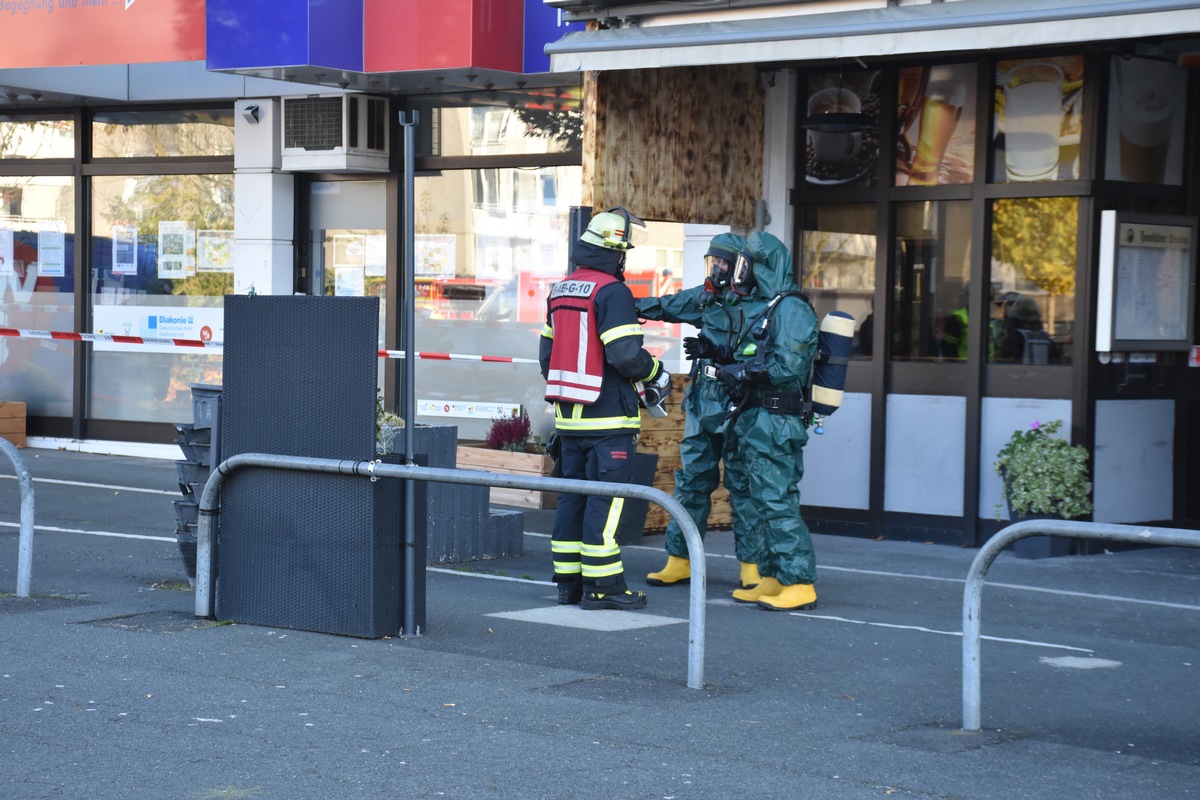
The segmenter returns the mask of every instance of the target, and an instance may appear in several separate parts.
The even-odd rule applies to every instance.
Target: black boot
[[[598,610],[602,609],[631,610],[644,608],[647,603],[646,595],[642,592],[635,592],[627,590],[619,593],[605,594],[593,589],[589,591],[583,596],[580,605],[582,610]]]
[[[570,605],[580,604],[583,594],[582,583],[578,581],[563,581],[558,583],[558,604]]]

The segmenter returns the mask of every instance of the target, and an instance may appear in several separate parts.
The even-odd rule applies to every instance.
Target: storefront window
[[[74,123],[71,118],[50,116],[34,119],[0,114],[0,159],[68,159],[74,157]]]
[[[992,243],[988,361],[1000,363],[1006,362],[1039,365],[1072,363],[1074,337],[1075,284],[1078,241],[1078,199],[1073,197],[998,199],[992,204]]]
[[[975,162],[976,64],[959,64],[900,68],[898,75],[896,185],[942,185],[970,183],[973,179]]]
[[[182,110],[98,112],[93,118],[92,131],[92,157],[97,158],[122,158],[232,156],[234,148],[234,123],[232,107]]]
[[[93,328],[98,333],[113,333],[145,337],[223,341],[223,296],[233,290],[233,176],[216,174],[95,177],[92,183],[93,231],[90,246]],[[96,343],[91,350],[88,416],[94,419],[166,422],[186,420],[191,417],[189,383],[221,383],[221,356],[193,352],[168,345],[127,345]]]
[[[502,103],[465,107],[425,107],[418,109],[422,119],[432,120],[424,130],[418,130],[417,155],[445,157],[557,153],[578,152],[582,146],[582,115],[579,110],[581,89],[577,87],[539,90],[537,94],[523,93],[516,95],[511,105]],[[418,105],[426,106],[427,100]]]
[[[1003,60],[998,62],[995,90],[993,180],[997,182],[1019,182],[1080,179],[1080,146],[1083,118],[1083,80],[1084,60],[1082,56],[1065,56],[1045,59]]]
[[[446,170],[434,176],[417,176],[415,183],[415,274],[417,285],[416,347],[418,351],[520,359],[514,363],[424,359],[416,363],[416,398],[419,421],[457,424],[462,439],[483,438],[492,419],[522,405],[532,417],[535,432],[546,438],[552,426],[543,397],[544,386],[536,360],[548,288],[566,274],[569,259],[568,220],[570,207],[580,205],[580,168],[576,166],[528,169]],[[489,186],[487,203],[480,202],[480,186]]]
[[[800,286],[813,303],[820,318],[834,309],[850,313],[856,319],[856,331],[853,347],[854,357],[870,359],[872,352],[876,257],[875,206],[868,204],[814,206],[810,208],[804,226],[800,271]]]
[[[0,326],[24,330],[74,331],[74,180],[69,177],[0,176]],[[70,417],[71,409],[73,346],[69,341],[0,336],[0,398],[26,402],[28,415]]]
[[[967,299],[971,252],[971,211],[969,202],[924,202],[898,204],[896,208],[895,266],[892,302],[891,356],[893,360],[942,363],[962,362],[968,358],[970,347]]]

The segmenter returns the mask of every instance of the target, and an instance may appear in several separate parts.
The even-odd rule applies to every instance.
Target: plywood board
[[[754,202],[761,195],[764,139],[764,95],[754,65],[723,65],[649,70],[607,71],[585,79],[584,202],[598,209],[621,205],[645,219],[751,227],[754,222]],[[713,102],[713,98],[736,98],[736,104]]]

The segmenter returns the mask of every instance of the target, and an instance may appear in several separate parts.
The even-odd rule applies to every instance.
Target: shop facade
[[[1013,2],[735,4],[711,13],[672,3],[577,3],[550,2],[554,24],[539,34],[551,58],[475,51],[450,66],[420,61],[423,49],[344,32],[388,30],[380,6],[362,2],[360,17],[309,28],[303,53],[243,43],[280,41],[274,29],[320,12],[298,9],[279,26],[209,1],[207,37],[171,56],[182,79],[162,85],[163,68],[125,60],[127,98],[71,95],[61,67],[32,60],[0,69],[0,85],[11,87],[0,125],[24,150],[5,142],[0,167],[13,264],[3,305],[6,328],[141,333],[151,318],[168,335],[220,337],[221,297],[233,293],[375,294],[384,300],[380,344],[398,347],[402,211],[410,202],[416,222],[418,351],[531,358],[546,285],[564,274],[572,207],[623,205],[652,221],[655,238],[633,269],[641,291],[658,293],[700,281],[698,255],[714,231],[767,229],[792,246],[798,281],[822,314],[836,308],[855,315],[857,330],[846,400],[807,449],[802,501],[820,530],[978,544],[1006,518],[1001,482],[990,465],[1011,431],[1058,418],[1092,453],[1097,521],[1198,526],[1200,503],[1189,490],[1200,468],[1200,378],[1196,350],[1197,83],[1192,68],[1200,50],[1200,2]],[[186,408],[186,384],[219,381],[220,355],[9,337],[0,379],[4,399],[29,399],[31,433],[45,437],[166,442]],[[469,431],[508,408],[538,409],[536,368],[525,363],[502,375],[450,360],[418,367],[418,421],[454,418]],[[344,117],[354,96],[358,143],[337,154],[287,143],[292,104],[312,96]],[[417,119],[414,196],[402,194],[399,111]],[[678,369],[678,330],[656,331],[659,350]],[[68,68],[98,84],[109,65]],[[381,360],[380,385],[392,387],[394,365]],[[238,35],[214,39],[215,17]],[[503,38],[475,28],[467,41]]]

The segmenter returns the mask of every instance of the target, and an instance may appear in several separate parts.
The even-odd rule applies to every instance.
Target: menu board
[[[1097,351],[1145,350],[1149,351],[1186,350],[1192,345],[1197,220],[1188,218],[1124,214],[1107,211],[1102,213],[1102,239],[1098,314]]]

